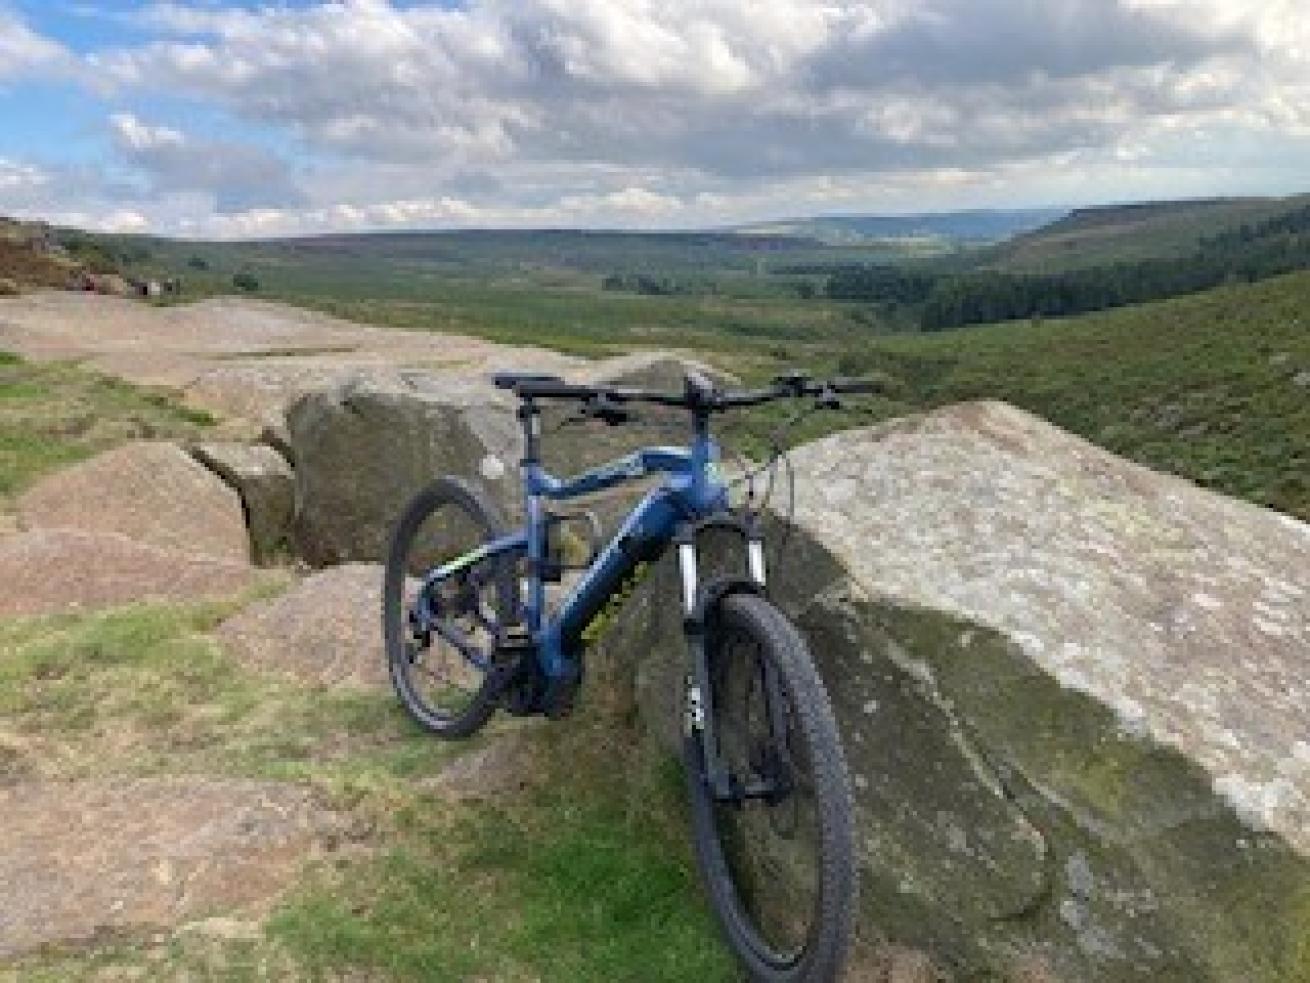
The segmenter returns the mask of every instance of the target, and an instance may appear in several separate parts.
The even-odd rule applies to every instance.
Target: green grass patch
[[[1310,275],[1304,272],[1253,285],[1232,286],[1191,297],[1071,319],[996,325],[939,335],[881,339],[867,346],[862,364],[887,370],[903,383],[903,403],[926,408],[972,398],[999,398],[1029,410],[1116,453],[1227,493],[1310,520],[1310,367]]]
[[[572,734],[543,736],[544,754],[533,762],[541,770],[531,791],[510,800],[469,805],[454,814],[419,799],[403,816],[397,847],[345,876],[337,874],[282,909],[270,924],[270,936],[321,974],[380,973],[387,978],[447,980],[488,979],[559,981],[707,981],[735,979],[732,961],[719,940],[692,869],[679,780],[647,782],[641,806],[634,810],[627,782],[604,783],[600,776],[622,772],[592,770],[606,763],[593,750],[606,742],[595,721],[577,723]]]
[[[1193,251],[1201,238],[1282,215],[1310,201],[1305,195],[1288,198],[1237,198],[1147,203],[1139,205],[1109,206],[1076,211],[1063,219],[979,253],[976,260],[991,268],[1014,272],[1058,272],[1103,264],[1185,256]]]
[[[348,888],[338,885],[310,894],[282,910],[269,926],[273,938],[320,971],[355,969],[401,979],[530,979],[548,981],[674,980],[703,981],[732,979],[731,964],[709,922],[686,862],[640,836],[642,830],[592,802],[573,809],[476,807],[441,833],[440,850],[397,849],[354,875]]]
[[[877,338],[857,346],[831,346],[804,364],[818,374],[880,374],[889,380],[890,391],[882,397],[849,399],[842,413],[811,415],[789,434],[791,445],[839,430],[978,398],[1010,402],[1129,459],[1191,480],[1205,487],[1310,521],[1310,273],[1298,273],[1257,284],[1233,285],[1194,296],[1074,318],[1016,322],[939,333]],[[724,419],[721,429],[730,444],[759,455],[768,442],[763,437],[795,409],[778,404]],[[747,378],[761,382],[775,366],[764,361],[748,367]]]
[[[440,766],[445,751],[412,728],[387,694],[346,690],[317,692],[287,680],[243,670],[226,655],[208,632],[236,603],[182,607],[140,605],[95,614],[0,621],[0,709],[10,772],[65,779],[121,774],[146,775],[189,770],[250,777],[310,780],[347,796],[360,776],[378,769]]]
[[[244,669],[222,652],[211,632],[240,602],[189,606],[136,606],[94,614],[0,621],[0,783],[175,774],[249,777],[312,784],[332,807],[356,815],[366,849],[339,852],[314,868],[250,938],[211,937],[194,929],[144,936],[129,935],[72,951],[51,951],[1,968],[31,979],[83,979],[110,975],[239,979],[298,978],[729,981],[734,974],[695,880],[679,776],[663,762],[633,763],[631,737],[594,714],[514,736],[524,759],[509,762],[517,778],[483,801],[452,802],[431,780],[456,756],[509,736],[501,733],[461,744],[442,743],[410,723],[389,691],[323,691]]]
[[[131,439],[187,439],[199,437],[216,422],[209,413],[182,405],[172,394],[161,390],[133,386],[68,363],[28,363],[11,354],[0,352],[0,499],[17,494],[41,475]]]

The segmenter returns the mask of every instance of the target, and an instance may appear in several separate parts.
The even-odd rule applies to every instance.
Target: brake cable
[[[731,487],[745,484],[747,488],[746,511],[754,517],[761,516],[772,499],[777,481],[777,472],[781,468],[785,474],[787,497],[786,510],[779,516],[783,525],[783,534],[775,550],[775,555],[782,555],[793,531],[795,511],[795,470],[789,458],[789,448],[784,447],[787,433],[824,407],[817,403],[811,403],[792,414],[770,432],[767,438],[769,453],[764,463],[752,468],[747,468],[743,474],[729,483]],[[761,475],[767,475],[767,484],[756,505],[755,482]]]

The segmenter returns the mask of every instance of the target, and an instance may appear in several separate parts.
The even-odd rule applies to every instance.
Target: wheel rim
[[[448,501],[433,508],[410,536],[401,568],[405,573],[397,610],[388,613],[398,622],[402,646],[398,660],[399,679],[414,703],[435,720],[451,720],[468,712],[478,698],[494,654],[496,618],[495,560],[472,565],[428,590],[428,602],[434,616],[432,631],[420,632],[412,616],[428,573],[469,553],[488,541],[490,531],[460,504]],[[457,637],[465,643],[465,651],[451,641]]]
[[[721,759],[734,779],[743,783],[771,779],[789,784],[789,790],[772,800],[748,799],[740,803],[713,802],[712,811],[718,848],[731,884],[746,944],[765,962],[776,967],[792,966],[802,958],[815,932],[820,904],[821,864],[821,831],[810,757],[793,699],[780,672],[775,671],[758,641],[743,631],[725,631],[714,653],[714,719]],[[775,740],[770,724],[770,692],[781,702],[782,740]]]

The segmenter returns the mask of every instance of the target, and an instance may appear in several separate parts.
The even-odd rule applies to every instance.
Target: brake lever
[[[838,410],[842,408],[842,403],[838,394],[834,388],[829,384],[824,384],[816,399],[816,409],[825,410]]]
[[[795,395],[803,395],[806,387],[811,381],[810,376],[801,372],[792,371],[775,376],[773,381],[775,385],[780,387]]]

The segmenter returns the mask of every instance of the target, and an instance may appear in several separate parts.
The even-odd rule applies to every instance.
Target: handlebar
[[[712,413],[754,406],[780,399],[814,397],[824,406],[837,407],[837,396],[843,394],[875,394],[885,391],[885,386],[877,380],[839,378],[820,382],[799,374],[779,376],[771,386],[752,390],[721,391],[700,373],[688,371],[685,391],[681,393],[661,392],[629,387],[580,385],[568,383],[556,377],[528,375],[497,375],[495,381],[498,387],[511,390],[521,399],[572,399],[581,401],[589,407],[585,412],[608,423],[624,422],[622,404],[640,403],[687,409],[695,412]]]

